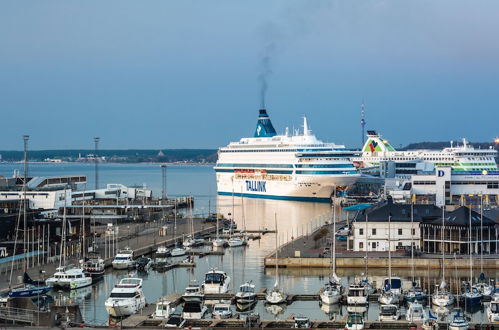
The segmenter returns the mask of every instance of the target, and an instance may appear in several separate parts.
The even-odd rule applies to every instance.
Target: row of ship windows
[[[215,166],[220,167],[225,167],[246,168],[293,168],[293,164],[238,164],[222,163]],[[353,169],[353,164],[296,164],[295,167],[298,168],[349,168]]]
[[[220,152],[319,152],[343,151],[340,149],[244,149],[240,150],[236,149],[221,149]]]
[[[336,171],[332,170],[326,171],[313,171],[309,170],[305,171],[301,170],[297,170],[295,174],[316,175],[323,175],[344,174],[355,174],[358,172],[355,170],[350,170]],[[271,174],[292,174],[293,172],[294,171],[278,170],[266,170],[266,173]],[[232,169],[215,169],[215,172],[227,172],[231,173],[235,171]]]

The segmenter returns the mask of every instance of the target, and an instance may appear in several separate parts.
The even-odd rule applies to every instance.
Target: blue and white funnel
[[[267,113],[266,109],[262,109],[260,110],[259,111],[259,116],[256,129],[254,135],[254,137],[272,137],[278,134],[276,132]]]

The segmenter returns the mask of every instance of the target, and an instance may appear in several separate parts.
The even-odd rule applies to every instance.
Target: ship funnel
[[[259,115],[256,129],[254,135],[254,137],[272,137],[278,134],[276,132],[267,113],[266,109],[260,109],[259,111]]]

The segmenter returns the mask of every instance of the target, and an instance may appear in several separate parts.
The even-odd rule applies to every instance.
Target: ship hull
[[[331,198],[336,187],[347,187],[352,185],[361,177],[357,174],[340,176],[342,175],[293,176],[286,180],[279,181],[267,180],[258,178],[242,179],[236,178],[231,174],[217,173],[217,190],[219,195],[248,197],[257,198],[300,201],[311,202],[331,202]]]

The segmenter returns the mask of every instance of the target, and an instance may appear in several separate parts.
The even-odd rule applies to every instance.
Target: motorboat
[[[138,312],[145,307],[146,302],[142,287],[142,279],[138,278],[124,278],[113,288],[109,297],[105,302],[105,306],[108,314],[114,317],[119,317],[132,315]]]
[[[451,330],[465,330],[469,329],[469,323],[465,316],[459,312],[457,312],[453,317],[453,318],[449,325],[448,329]]]
[[[145,257],[141,257],[137,259],[135,264],[138,272],[148,272],[150,268],[151,268],[153,263],[151,258]]]
[[[293,328],[311,328],[312,324],[309,318],[303,315],[296,315],[298,316],[294,316],[293,319],[294,323]]]
[[[133,257],[134,257],[133,250],[132,250],[128,248],[124,248],[126,249],[119,250],[112,262],[112,265],[113,269],[120,270],[129,269],[134,267],[135,265]]]
[[[183,328],[186,322],[182,315],[178,313],[171,314],[164,326],[167,328]]]
[[[233,314],[231,309],[231,305],[226,303],[219,303],[214,305],[212,314],[214,319],[226,319],[231,318]]]
[[[405,316],[406,320],[410,322],[423,322],[425,317],[424,316],[424,309],[422,304],[417,301],[413,302],[410,302]]]
[[[390,278],[385,278],[384,281],[384,286],[385,290],[389,290],[399,297],[402,295],[402,282],[400,278],[398,277],[392,277]]]
[[[87,258],[80,260],[80,267],[85,271],[91,276],[93,282],[95,282],[103,278],[103,277],[105,273],[105,265],[104,261],[100,256],[99,254],[90,254]]]
[[[344,329],[353,330],[357,330],[364,329],[365,324],[362,315],[356,313],[352,313],[347,316],[347,321],[346,321]]]
[[[186,288],[184,294],[183,293],[182,298],[185,302],[192,301],[203,301],[204,299],[204,294],[200,285],[196,282],[191,282]]]
[[[379,320],[380,321],[395,321],[399,320],[400,316],[400,312],[398,306],[394,304],[388,304],[384,305],[380,305]]]
[[[244,238],[245,237],[233,236],[235,237],[231,237],[228,241],[228,245],[231,247],[237,247],[242,246],[248,243],[246,241]]]
[[[182,315],[183,318],[187,320],[196,319],[201,319],[207,311],[207,308],[202,301],[188,301],[184,303],[184,305]]]
[[[352,284],[348,287],[347,296],[347,304],[350,305],[364,305],[368,304],[368,294],[365,286],[364,286],[360,284]]]
[[[210,271],[205,274],[205,279],[203,283],[203,289],[205,294],[218,293],[226,293],[229,291],[230,277],[226,272],[215,269],[211,269]]]
[[[169,319],[170,315],[172,315],[175,310],[176,309],[172,306],[172,302],[167,300],[162,300],[162,299],[156,302],[156,307],[155,311],[152,315],[152,318],[157,319]]]
[[[47,286],[58,288],[65,290],[70,290],[82,288],[88,286],[92,284],[92,277],[82,269],[78,268],[73,268],[62,266],[56,268],[56,272],[54,273],[53,277],[49,278],[45,281]]]
[[[255,286],[251,281],[243,283],[239,288],[239,291],[236,293],[235,298],[236,302],[239,306],[244,305],[248,305],[252,304],[257,301],[256,300]]]
[[[166,258],[170,256],[171,256],[171,251],[165,246],[159,246],[156,251],[154,255],[155,258]]]
[[[499,299],[493,299],[487,307],[486,312],[487,310],[487,319],[491,322],[495,323],[499,323]]]

